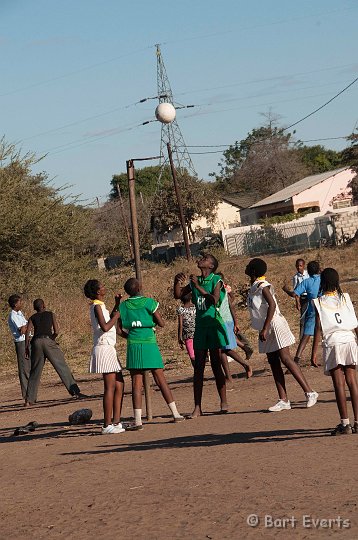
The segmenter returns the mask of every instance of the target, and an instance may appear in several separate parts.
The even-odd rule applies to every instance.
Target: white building
[[[205,218],[200,218],[194,221],[192,225],[192,229],[194,233],[194,240],[199,240],[209,233],[218,233],[223,229],[228,229],[240,226],[240,211],[246,208],[252,204],[257,200],[256,196],[250,193],[240,193],[222,197],[217,206],[215,212],[214,217],[211,221]],[[178,227],[163,235],[158,234],[156,231],[153,231],[153,245],[175,242],[182,240],[182,232],[178,223]]]

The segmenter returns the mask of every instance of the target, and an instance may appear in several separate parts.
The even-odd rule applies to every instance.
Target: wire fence
[[[227,252],[231,255],[246,255],[251,256],[280,253],[284,253],[325,246],[330,246],[335,245],[335,227],[330,218],[323,221],[309,221],[297,224],[291,224],[287,223],[269,226],[254,226],[247,230],[231,235],[225,236],[225,245]]]

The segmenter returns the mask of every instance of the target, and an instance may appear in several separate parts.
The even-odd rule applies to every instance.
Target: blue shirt
[[[27,325],[27,321],[25,317],[21,311],[12,310],[9,315],[8,320],[8,324],[14,340],[16,342],[20,342],[25,340],[25,335],[21,333],[20,328],[25,325]]]
[[[307,294],[308,306],[306,316],[309,316],[315,313],[314,307],[311,301],[317,298],[319,293],[320,285],[320,273],[303,280],[294,290],[294,293],[299,296],[305,293]]]

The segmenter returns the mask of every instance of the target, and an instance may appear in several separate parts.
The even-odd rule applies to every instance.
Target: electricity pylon
[[[196,172],[178,123],[176,119],[169,124],[161,124],[160,163],[162,165],[168,163],[167,150],[167,143],[170,143],[172,150],[174,165],[179,174],[186,169],[190,175],[196,176]],[[156,45],[157,65],[157,83],[159,103],[168,102],[177,108],[174,102],[172,91],[162,56],[159,43]]]

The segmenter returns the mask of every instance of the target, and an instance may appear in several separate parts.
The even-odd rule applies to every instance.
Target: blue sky
[[[154,118],[155,100],[133,106],[139,99],[156,95],[156,60],[154,44],[159,42],[176,102],[194,104],[196,108],[178,111],[177,119],[187,145],[227,145],[246,137],[247,133],[264,122],[262,114],[270,109],[280,116],[282,125],[289,125],[323,104],[358,76],[357,43],[358,2],[354,0],[299,0],[260,0],[253,2],[238,0],[127,1],[111,0],[0,0],[0,87],[1,133],[10,142],[17,142],[22,149],[49,155],[38,165],[37,170],[45,170],[57,186],[71,184],[71,192],[91,201],[96,197],[103,203],[109,191],[112,174],[125,171],[126,159],[159,154],[160,123],[138,126],[143,122]],[[351,133],[358,119],[358,82],[320,112],[298,125],[295,135],[302,140],[343,136]],[[217,171],[221,154],[193,154],[206,149],[192,148],[192,159],[199,176],[207,180],[210,172]],[[321,143],[331,148],[342,149],[346,141],[339,139]],[[212,147],[211,152],[224,150]]]

